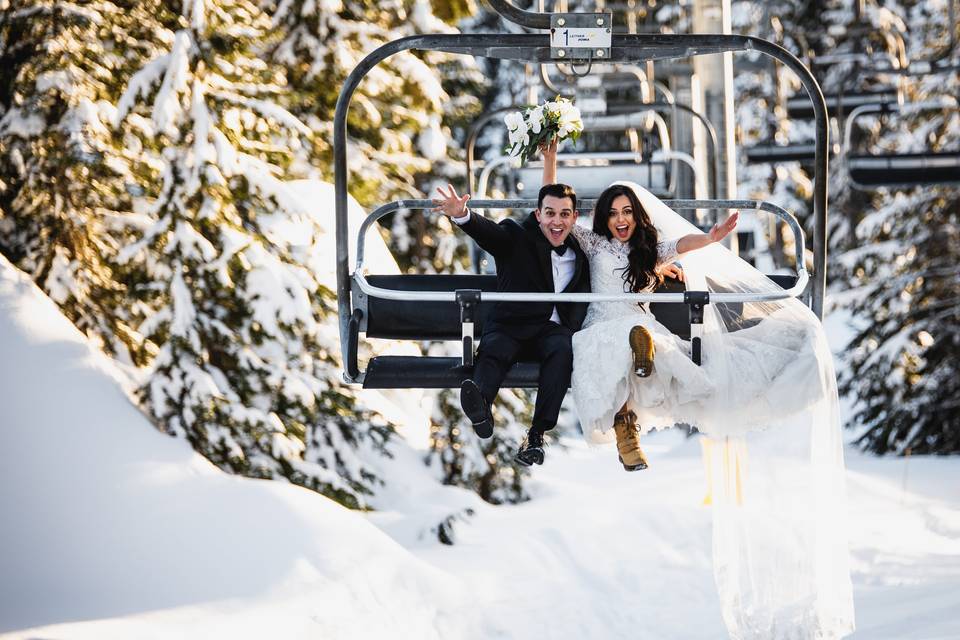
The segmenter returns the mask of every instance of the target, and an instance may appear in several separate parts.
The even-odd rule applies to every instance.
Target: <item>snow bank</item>
[[[120,387],[124,379],[105,356],[95,350],[26,277],[0,257],[0,390],[0,432],[4,444],[0,489],[0,632],[61,623],[113,618],[110,622],[46,630],[40,635],[66,637],[181,637],[188,628],[191,635],[235,637],[396,637],[397,628],[414,638],[457,637],[444,612],[459,609],[464,591],[454,579],[415,558],[358,514],[309,491],[277,482],[248,480],[222,473],[180,441],[161,434],[129,402]],[[455,627],[471,622],[460,613]]]

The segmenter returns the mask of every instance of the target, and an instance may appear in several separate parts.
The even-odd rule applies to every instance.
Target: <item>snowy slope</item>
[[[196,632],[197,637],[258,635],[350,637],[389,632],[399,624],[414,637],[447,637],[444,611],[460,609],[465,593],[455,580],[414,557],[359,515],[311,492],[276,482],[247,480],[222,473],[191,450],[187,443],[159,434],[129,402],[116,383],[120,375],[27,279],[4,260],[0,261],[0,388],[0,428],[4,445],[0,497],[0,631],[72,621],[134,617],[141,621],[117,621],[103,627],[82,625],[75,631],[45,633],[72,637],[137,636],[156,625],[151,612],[167,610],[162,626],[167,637]]]
[[[535,470],[531,503],[490,508],[465,492],[435,484],[427,473],[414,473],[418,452],[403,447],[385,469],[392,484],[378,500],[381,511],[367,515],[346,511],[323,497],[281,483],[247,480],[223,474],[192,452],[186,443],[158,434],[120,391],[121,376],[22,274],[0,261],[0,428],[4,450],[0,484],[0,632],[11,638],[561,638],[715,639],[724,637],[710,564],[710,512],[702,504],[705,490],[698,442],[669,431],[647,439],[651,470],[628,475],[617,465],[613,449],[590,450],[577,440],[549,450],[547,464]],[[953,458],[876,459],[848,451],[851,536],[858,629],[854,639],[960,639],[960,460]],[[468,504],[476,514],[458,527],[458,545],[442,547],[422,528],[441,515]]]

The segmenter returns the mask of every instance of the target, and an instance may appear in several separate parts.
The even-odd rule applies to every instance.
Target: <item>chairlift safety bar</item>
[[[772,203],[754,200],[666,200],[664,204],[676,210],[728,210],[733,209],[763,211],[773,214],[790,226],[795,238],[794,245],[798,280],[794,286],[781,292],[751,293],[709,293],[709,301],[727,303],[773,301],[799,296],[803,293],[809,280],[809,276],[804,266],[805,243],[803,229],[791,213]],[[382,299],[416,301],[457,301],[456,292],[405,291],[378,287],[369,284],[364,275],[365,237],[371,225],[382,217],[401,209],[429,210],[433,208],[432,200],[402,200],[383,205],[366,217],[358,230],[357,245],[357,259],[352,279],[365,295]],[[484,292],[481,299],[488,301],[613,302],[620,301],[641,302],[685,302],[685,293],[633,293],[611,294],[586,293]],[[536,199],[490,200],[477,200],[470,201],[470,209],[530,209],[536,206]],[[592,209],[596,199],[578,200],[582,210]]]

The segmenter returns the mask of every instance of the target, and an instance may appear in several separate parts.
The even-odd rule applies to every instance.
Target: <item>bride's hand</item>
[[[672,263],[662,265],[658,268],[658,272],[665,278],[670,278],[678,280],[682,282],[684,281],[684,276],[682,268],[679,264]]]
[[[729,234],[736,226],[739,216],[739,211],[736,211],[723,222],[715,224],[711,229],[708,235],[712,243],[713,242],[719,242]]]

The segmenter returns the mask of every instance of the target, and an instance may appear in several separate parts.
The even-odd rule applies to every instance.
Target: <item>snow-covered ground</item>
[[[416,450],[401,448],[389,466],[391,487],[378,501],[383,510],[368,514],[351,512],[314,493],[279,483],[238,478],[218,471],[181,441],[158,434],[121,391],[124,379],[107,358],[96,352],[29,280],[3,260],[0,269],[0,438],[3,445],[0,473],[0,632],[6,638],[578,638],[713,639],[725,637],[710,566],[710,510],[705,507],[699,443],[672,431],[647,438],[650,471],[624,474],[612,449],[591,450],[575,439],[549,451],[546,465],[535,470],[531,503],[493,508],[462,490],[437,485],[419,463]],[[874,458],[847,450],[851,535],[858,631],[853,637],[868,640],[942,640],[960,637],[960,458]],[[443,546],[423,530],[454,505],[472,507],[475,516],[458,526],[456,546]]]

